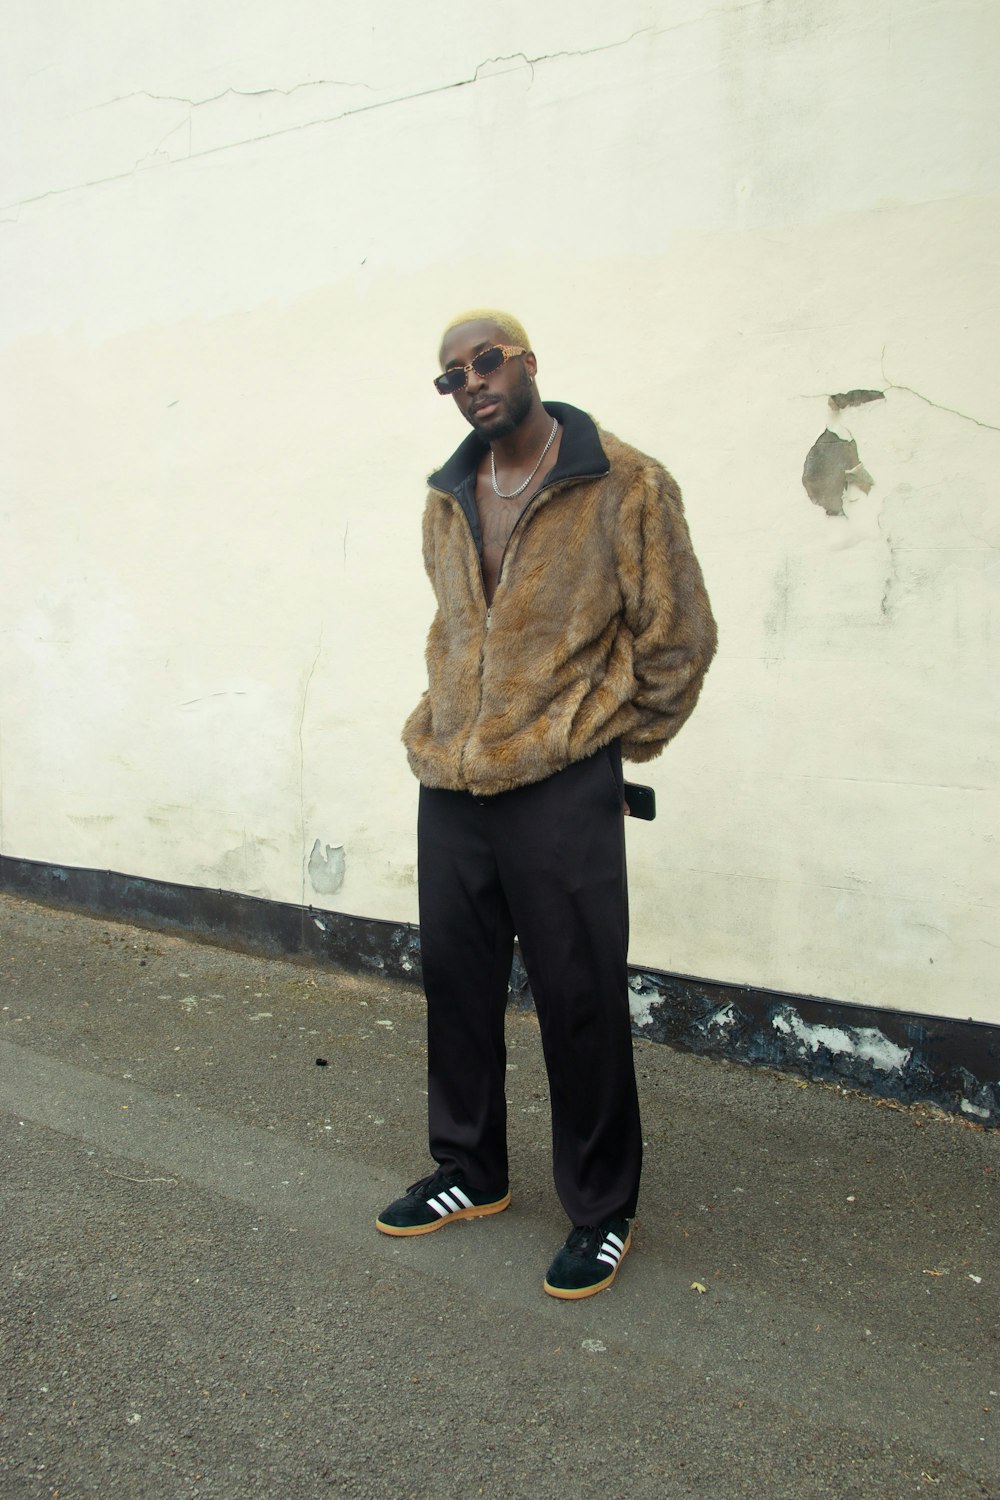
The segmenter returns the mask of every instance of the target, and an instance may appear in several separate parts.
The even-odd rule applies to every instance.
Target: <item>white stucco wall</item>
[[[420,689],[430,594],[418,560],[423,478],[464,435],[458,416],[430,387],[440,326],[457,309],[484,302],[513,308],[533,335],[543,394],[582,405],[618,435],[663,458],[679,479],[720,624],[721,648],[696,715],[661,760],[640,772],[659,792],[659,821],[629,829],[635,963],[863,1003],[998,1021],[996,628],[1000,411],[996,277],[1000,135],[994,68],[1000,11],[990,0],[723,1],[562,0],[460,8],[436,0],[258,5],[11,3],[0,70],[7,110],[0,216],[4,436],[0,478],[0,852],[414,920],[414,791],[397,735]],[[806,453],[828,423],[855,439],[874,488],[850,490],[842,517],[812,504],[800,482]],[[318,891],[307,866],[316,842],[344,852],[338,892]],[[859,387],[886,398],[833,416],[827,396]]]

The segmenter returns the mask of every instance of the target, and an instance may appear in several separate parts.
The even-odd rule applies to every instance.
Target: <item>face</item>
[[[465,387],[451,397],[468,422],[487,442],[506,436],[522,423],[531,410],[534,391],[531,379],[538,368],[533,353],[507,359],[499,369],[484,377],[470,369]],[[474,321],[459,325],[448,332],[441,347],[440,358],[442,369],[465,366],[481,351],[497,344],[508,345],[512,340],[489,321]]]

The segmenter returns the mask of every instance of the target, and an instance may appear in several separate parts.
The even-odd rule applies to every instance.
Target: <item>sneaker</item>
[[[431,1232],[456,1219],[468,1219],[502,1212],[511,1202],[511,1193],[479,1192],[468,1187],[461,1172],[453,1168],[438,1168],[435,1172],[410,1186],[404,1195],[391,1203],[376,1219],[376,1228],[385,1234],[397,1236],[417,1235]]]
[[[580,1226],[573,1229],[548,1269],[544,1283],[544,1291],[553,1297],[570,1300],[588,1297],[609,1287],[615,1278],[620,1264],[631,1245],[630,1224],[627,1218],[611,1217],[598,1226]]]

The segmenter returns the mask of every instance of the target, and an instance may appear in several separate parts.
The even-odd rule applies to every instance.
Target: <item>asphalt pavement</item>
[[[431,1166],[426,1153],[423,1006],[420,993],[294,962],[243,954],[0,896],[0,1132],[5,1166],[0,1214],[0,1500],[256,1500],[346,1496],[362,1500],[604,1500],[824,1500],[828,1498],[1000,1500],[999,1135],[927,1108],[904,1108],[798,1079],[635,1043],[647,1162],[632,1252],[608,1292],[573,1304],[545,1297],[541,1278],[569,1228],[550,1184],[548,1103],[536,1024],[528,1013],[508,1016],[512,1206],[506,1213],[405,1242],[378,1235],[376,1212]]]

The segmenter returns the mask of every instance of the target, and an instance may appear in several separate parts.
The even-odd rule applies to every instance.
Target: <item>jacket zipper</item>
[[[596,473],[591,475],[573,475],[565,479],[558,479],[551,483],[544,483],[524,508],[518,517],[503,550],[497,581],[497,589],[494,593],[494,601],[501,582],[509,548],[514,536],[536,501],[549,488],[558,489],[564,485],[579,481],[583,481],[605,477],[601,474]],[[485,586],[480,563],[480,581],[486,606],[485,623],[485,632],[489,632],[491,626],[493,605],[486,600]],[[472,536],[472,525],[462,506],[459,503],[459,508]],[[455,499],[453,492],[448,491],[449,497]]]
[[[570,479],[557,479],[551,485],[544,482],[519,515],[504,547],[498,571],[497,584],[494,594],[494,603],[501,584],[509,548],[517,530],[529,516],[529,512],[533,515],[537,509],[535,503],[544,492],[551,487],[553,491],[579,480],[584,480],[603,477],[596,475],[575,475]],[[486,630],[489,631],[492,613],[492,604],[487,606],[486,623]]]
[[[550,486],[544,483],[519,516],[504,547],[498,572],[497,591],[499,588],[511,540],[527,514],[530,506]],[[493,604],[486,600],[485,583],[482,576],[481,561],[479,572],[484,601],[486,605],[484,640],[480,652],[480,702],[482,686],[482,670],[484,662],[485,637],[489,632],[491,625]],[[592,475],[574,475],[569,482],[602,477],[600,474]],[[459,773],[464,781],[464,770],[465,746],[460,756]],[[472,526],[460,503],[458,507],[473,537]],[[563,481],[557,480],[551,487],[556,490]],[[451,499],[456,499],[453,493],[448,492]]]

